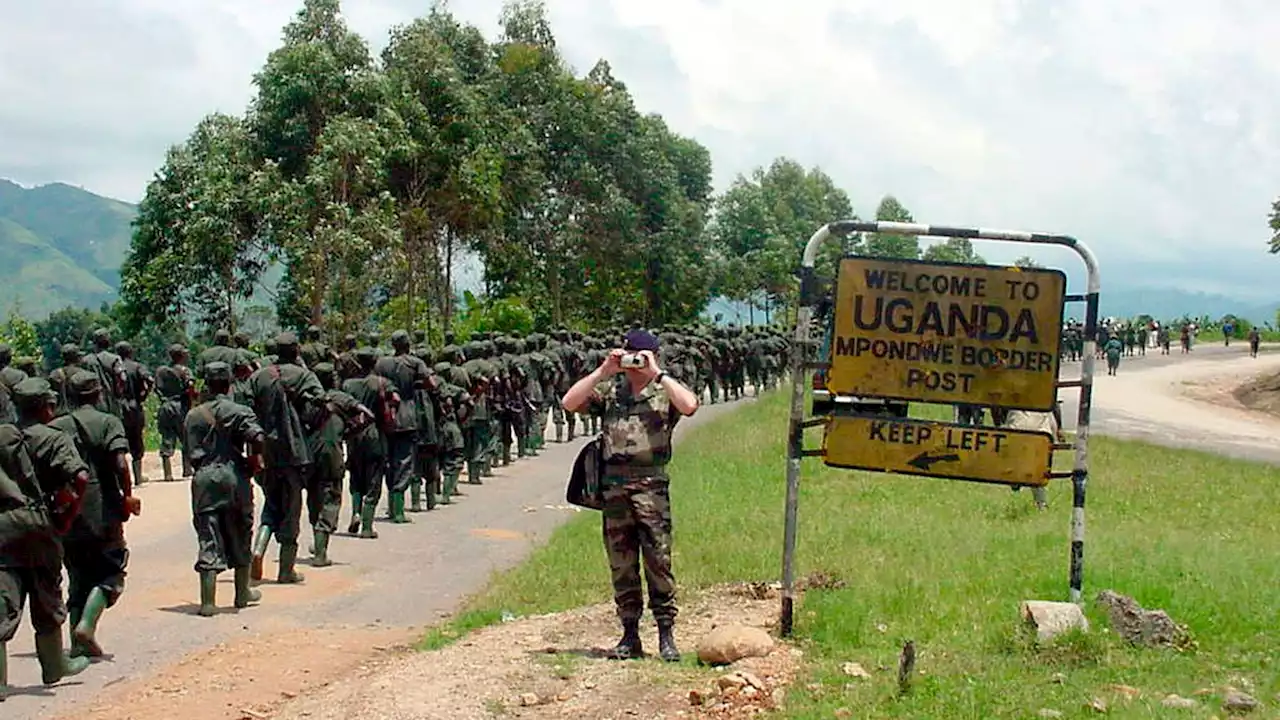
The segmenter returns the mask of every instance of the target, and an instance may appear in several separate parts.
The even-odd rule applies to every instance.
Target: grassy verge
[[[1094,438],[1085,579],[1087,598],[1108,587],[1133,595],[1147,607],[1161,607],[1192,630],[1200,650],[1188,653],[1128,648],[1106,631],[1068,639],[1048,648],[1037,648],[1017,634],[1017,604],[1024,599],[1066,599],[1070,489],[1066,484],[1050,488],[1050,511],[1035,513],[1029,493],[993,486],[833,470],[807,460],[801,499],[798,562],[802,574],[819,570],[844,580],[844,588],[808,592],[799,610],[796,633],[809,661],[807,674],[789,694],[787,716],[824,718],[845,707],[856,717],[950,718],[1035,717],[1040,708],[1053,708],[1072,718],[1096,714],[1083,706],[1094,697],[1106,698],[1115,717],[1164,717],[1160,701],[1169,692],[1189,697],[1200,688],[1254,683],[1256,696],[1269,706],[1277,703],[1276,644],[1280,597],[1274,586],[1280,537],[1273,512],[1275,469],[1200,453]],[[672,465],[676,574],[685,591],[720,582],[775,579],[780,570],[786,398],[776,395],[691,432]],[[430,647],[509,612],[519,615],[555,611],[609,599],[609,581],[595,512],[566,524],[526,564],[496,578],[457,621],[425,640]],[[901,643],[910,637],[919,648],[919,679],[907,698],[895,698],[894,666]],[[1142,696],[1126,704],[1107,688],[1116,683],[1140,689]],[[856,681],[840,671],[847,661],[860,662],[874,677]],[[1204,697],[1198,711],[1180,711],[1185,717],[1208,717],[1219,709],[1212,697]],[[1089,603],[1088,611],[1099,630],[1106,624]]]

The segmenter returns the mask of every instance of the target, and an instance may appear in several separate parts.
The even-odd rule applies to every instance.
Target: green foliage
[[[950,238],[926,248],[921,259],[928,261],[967,264],[985,264],[986,260],[980,255],[974,251],[971,240],[964,238]]]
[[[39,340],[35,326],[16,309],[12,309],[9,314],[4,324],[0,326],[0,342],[9,345],[14,356],[39,356]]]
[[[518,298],[502,298],[481,300],[468,291],[463,298],[463,305],[456,330],[458,337],[465,339],[477,332],[519,333],[526,334],[533,331],[535,324],[534,313],[524,301]]]
[[[1274,619],[1280,611],[1280,594],[1258,591],[1258,577],[1268,577],[1280,546],[1271,517],[1253,510],[1271,499],[1273,467],[1096,436],[1091,441],[1091,474],[1106,491],[1090,497],[1089,545],[1084,578],[1086,599],[1105,587],[1124,592],[1188,625],[1201,646],[1195,653],[1130,647],[1107,629],[1107,618],[1089,601],[1085,608],[1094,629],[1040,645],[1018,631],[1017,603],[1024,598],[1065,598],[1067,588],[1065,522],[1071,506],[1070,483],[1050,485],[1048,512],[1036,512],[1027,492],[1011,493],[1006,487],[830,469],[813,459],[804,462],[796,563],[798,578],[820,571],[843,582],[844,587],[808,589],[796,605],[796,641],[804,651],[803,673],[789,689],[781,717],[1033,718],[1040,708],[1056,708],[1069,717],[1087,717],[1089,699],[1103,696],[1122,717],[1164,717],[1158,702],[1168,692],[1190,697],[1200,688],[1253,683],[1258,697],[1274,697],[1280,686],[1274,667]],[[690,432],[677,450],[670,470],[676,515],[674,563],[683,598],[715,584],[768,581],[778,578],[782,531],[780,464],[787,437],[788,396],[776,393]],[[609,571],[601,547],[598,515],[587,512],[565,524],[521,566],[500,576],[468,605],[455,627],[432,634],[431,645],[500,616],[505,611],[524,616],[610,601]],[[896,697],[896,660],[906,637],[916,642],[918,675],[908,696]],[[872,676],[852,683],[842,664],[861,663]],[[1137,687],[1143,698],[1121,704],[1116,685]]]
[[[919,259],[921,255],[918,238],[914,236],[878,233],[870,233],[866,239],[864,254],[873,257],[908,259]],[[876,221],[886,221],[908,223],[916,222],[910,212],[892,195],[886,195],[878,205],[875,217]]]
[[[1013,266],[1017,267],[1031,269],[1038,269],[1044,267],[1029,256],[1024,255],[1014,260]]]

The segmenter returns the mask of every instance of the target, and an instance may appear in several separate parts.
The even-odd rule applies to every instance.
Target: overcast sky
[[[849,192],[859,213],[870,216],[880,195],[893,192],[922,222],[1030,229],[1074,234],[1092,245],[1103,260],[1104,282],[1165,284],[1262,300],[1274,299],[1280,260],[1265,253],[1269,204],[1280,192],[1280,50],[1280,3],[1268,0],[634,0],[547,0],[564,56],[582,73],[604,56],[646,111],[661,112],[675,130],[699,139],[713,154],[717,188],[782,154],[821,167]],[[252,94],[251,80],[300,2],[293,0],[0,0],[0,175],[29,185],[58,180],[135,202],[171,144],[181,141],[206,112],[242,113]],[[389,27],[422,12],[428,0],[345,0],[349,23],[380,51]],[[454,14],[495,34],[501,0],[453,0]],[[981,245],[988,259],[1006,261],[1022,252]],[[1067,255],[1041,254],[1043,260],[1077,266]]]

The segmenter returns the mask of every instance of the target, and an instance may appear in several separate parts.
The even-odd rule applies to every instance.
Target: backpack
[[[566,493],[566,502],[577,506],[595,510],[604,510],[603,486],[603,473],[605,465],[603,455],[603,437],[598,435],[581,448],[575,460]]]

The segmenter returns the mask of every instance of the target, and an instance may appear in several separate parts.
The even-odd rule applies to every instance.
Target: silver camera
[[[637,353],[629,353],[622,356],[619,362],[620,367],[626,369],[637,369],[644,368],[648,362],[644,356]]]

